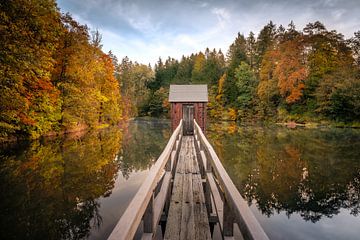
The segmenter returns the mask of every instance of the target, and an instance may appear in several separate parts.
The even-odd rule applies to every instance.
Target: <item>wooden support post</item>
[[[156,198],[156,197],[160,191],[162,184],[162,183],[164,179],[164,175],[163,175],[157,184],[157,185],[154,190],[153,193],[153,197]]]
[[[206,165],[205,169],[206,167],[205,171],[208,172],[212,172],[211,159],[206,149],[205,148],[206,161]]]
[[[170,183],[169,185],[170,189],[168,190],[165,202],[164,211],[167,218],[168,215],[170,204],[172,191],[169,190],[173,187],[173,183]]]
[[[173,150],[170,155],[165,166],[165,171],[170,172],[172,169],[172,165],[175,161],[176,150]]]
[[[209,217],[212,212],[211,194],[211,189],[209,183],[208,179],[207,181],[206,179],[204,191],[205,202],[208,214]]]
[[[176,149],[176,150],[173,161],[172,162],[171,173],[172,171],[172,178],[173,178],[175,177],[176,169],[178,161],[178,149]]]
[[[154,195],[152,195],[152,196],[145,211],[143,218],[143,232],[146,233],[153,233],[154,219]]]
[[[234,216],[233,212],[230,207],[226,200],[226,198],[223,203],[224,203],[223,208],[223,236],[226,237],[232,237],[233,235],[234,229],[233,231],[234,221]]]
[[[177,145],[179,141],[178,138],[173,146],[172,150],[176,150],[177,149]]]
[[[200,170],[203,177],[204,178],[205,178],[206,172],[205,167],[206,169],[206,164],[207,160],[206,156],[203,150],[201,150],[200,153],[200,159],[199,157],[201,164],[201,168]]]

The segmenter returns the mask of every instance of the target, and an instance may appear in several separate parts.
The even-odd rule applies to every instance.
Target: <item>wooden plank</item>
[[[184,136],[183,139],[179,156],[178,165],[175,176],[173,192],[171,200],[167,224],[164,239],[211,239],[210,229],[207,214],[205,203],[205,199],[202,186],[202,181],[195,151],[194,138],[192,137]]]
[[[193,204],[193,199],[192,176],[193,172],[192,151],[190,141],[190,137],[185,137],[185,173],[183,187],[182,211],[182,216],[180,226],[181,224],[180,235],[180,239],[183,240],[190,239],[194,239],[195,233],[195,228]]]
[[[184,144],[184,138],[182,138],[181,146],[176,168],[175,174],[171,199],[169,212],[167,220],[166,229],[164,239],[173,239],[175,240],[180,239],[180,227],[182,207],[183,187],[184,177],[185,165],[185,161],[183,152],[185,148],[183,148]]]
[[[200,167],[199,165],[197,156],[196,151],[194,140],[194,139],[193,135],[190,139],[190,143],[189,141],[191,151],[190,160],[192,161],[190,161],[192,165],[192,173],[195,174],[200,174]]]
[[[194,121],[195,128],[197,128],[197,133],[201,141],[204,146],[205,151],[209,157],[206,159],[211,161],[212,166],[219,182],[225,194],[225,198],[229,204],[230,209],[234,214],[236,222],[237,222],[244,239],[254,239],[265,240],[269,239],[261,226],[255,217],[252,213],[247,203],[242,197],[222,165],[219,159],[214,150],[204,135],[196,121]]]
[[[194,194],[193,192],[194,198],[194,203],[193,201],[194,206],[195,226],[196,230],[194,239],[211,239],[210,227],[209,224],[208,215],[205,202],[205,197],[202,188],[202,183],[200,174],[193,174],[193,186]]]
[[[182,125],[182,120],[174,132],[164,150],[156,162],[151,168],[144,182],[141,186],[126,210],[118,222],[110,235],[108,239],[111,240],[125,240],[133,238],[145,212],[147,206],[152,196],[154,190],[162,174],[162,172],[168,160],[171,153],[172,148],[176,141]]]

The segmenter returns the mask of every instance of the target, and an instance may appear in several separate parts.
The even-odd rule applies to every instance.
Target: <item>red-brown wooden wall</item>
[[[174,131],[182,118],[183,112],[182,114],[183,105],[190,104],[194,105],[194,117],[204,133],[206,132],[206,102],[174,102],[172,103],[171,104],[171,119],[172,131]]]

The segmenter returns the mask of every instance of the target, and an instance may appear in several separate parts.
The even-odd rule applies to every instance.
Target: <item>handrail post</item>
[[[233,212],[230,207],[226,199],[227,198],[224,198],[223,205],[223,236],[226,237],[231,237],[233,236],[234,222],[234,217]]]
[[[154,222],[154,194],[152,194],[152,195],[149,202],[145,212],[143,216],[143,232],[146,233],[153,233],[154,229],[153,230]]]
[[[180,130],[176,138],[175,144],[174,147],[175,153],[174,162],[173,160],[171,168],[172,174],[172,179],[175,175],[176,167],[177,165],[179,152],[181,147],[182,131],[182,125],[180,129]]]
[[[212,212],[211,194],[211,189],[208,179],[205,183],[204,195],[205,199],[205,203],[208,213],[209,216]]]
[[[167,161],[166,165],[165,166],[165,171],[171,171],[172,162],[173,154],[174,150],[173,150],[170,155],[168,160]]]

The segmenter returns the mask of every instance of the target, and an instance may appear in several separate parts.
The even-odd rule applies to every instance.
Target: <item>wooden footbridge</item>
[[[160,235],[160,239],[211,239],[215,224],[219,227],[223,239],[234,239],[234,225],[238,226],[244,239],[269,239],[245,202],[222,165],[214,150],[206,138],[201,128],[193,117],[189,124],[189,119],[181,120],[172,135],[164,150],[156,162],[151,168],[147,177],[112,232],[108,239],[113,240],[126,240],[133,239],[136,233],[140,233],[142,239],[154,239]],[[192,125],[192,131],[187,130],[188,125]]]

